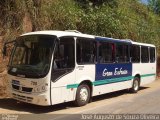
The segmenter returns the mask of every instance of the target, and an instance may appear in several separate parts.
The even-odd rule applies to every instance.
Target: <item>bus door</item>
[[[67,86],[74,83],[75,81],[75,70],[74,72],[75,66],[75,41],[73,37],[61,37],[56,44],[54,52],[53,62],[52,66],[51,81],[51,96],[52,104],[56,104],[58,103],[65,102],[73,100],[73,92],[72,90],[67,88]]]

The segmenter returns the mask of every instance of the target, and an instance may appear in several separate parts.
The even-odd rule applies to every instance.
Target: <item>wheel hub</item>
[[[138,88],[139,84],[137,80],[134,82],[134,90],[136,90],[137,91],[139,87]]]
[[[80,91],[80,100],[82,101],[86,101],[88,97],[88,92],[87,88],[83,87]]]

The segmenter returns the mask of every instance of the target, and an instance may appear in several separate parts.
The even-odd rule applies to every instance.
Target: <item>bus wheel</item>
[[[77,89],[76,98],[75,102],[76,106],[83,106],[87,104],[89,102],[91,95],[90,89],[88,85],[84,84],[80,85]]]
[[[140,78],[139,77],[135,77],[133,81],[133,84],[131,90],[132,93],[137,93],[140,87]]]

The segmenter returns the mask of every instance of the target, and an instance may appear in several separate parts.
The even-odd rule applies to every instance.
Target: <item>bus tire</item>
[[[85,84],[81,84],[77,89],[75,103],[75,105],[79,107],[82,106],[87,105],[85,104],[89,103],[91,95],[91,92],[89,86]]]
[[[131,90],[132,93],[137,93],[140,87],[140,78],[139,77],[135,77],[133,81],[132,87]]]

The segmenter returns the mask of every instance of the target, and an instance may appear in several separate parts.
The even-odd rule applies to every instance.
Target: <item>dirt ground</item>
[[[6,98],[7,97],[6,88],[7,87],[0,86],[0,100],[2,98]]]
[[[0,98],[4,98],[8,97],[7,94],[6,87],[7,89],[7,85],[6,82],[7,84],[6,79],[7,81],[6,76],[7,75],[6,71],[2,71],[4,72],[0,73]]]

